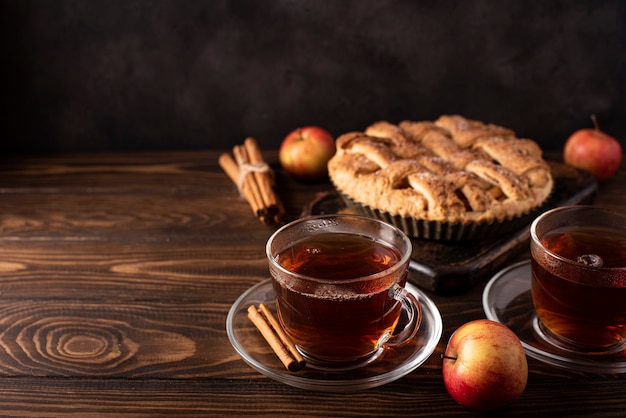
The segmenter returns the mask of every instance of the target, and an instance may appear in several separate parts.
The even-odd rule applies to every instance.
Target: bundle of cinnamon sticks
[[[244,144],[233,146],[234,159],[227,153],[222,154],[219,159],[219,164],[229,177],[238,187],[241,194],[248,202],[255,216],[266,224],[280,224],[285,213],[284,208],[273,188],[274,184],[273,173],[270,167],[264,160],[256,139],[250,137],[245,139]]]

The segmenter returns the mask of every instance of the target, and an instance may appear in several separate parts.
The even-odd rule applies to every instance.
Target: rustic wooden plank
[[[282,416],[315,417],[388,417],[408,416],[439,417],[448,415],[481,416],[486,414],[473,413],[457,404],[445,393],[445,389],[436,377],[420,375],[419,379],[398,381],[371,391],[346,394],[312,393],[270,381],[220,380],[167,381],[158,379],[137,379],[107,381],[107,391],[102,391],[102,381],[98,379],[83,379],[79,380],[23,378],[19,379],[3,379],[0,383],[0,410],[8,416],[96,416],[100,417],[127,416],[193,416],[232,417],[235,410],[239,416],[269,417]],[[621,398],[623,387],[618,384],[611,387],[600,386],[596,380],[581,380],[568,381],[568,397],[562,402],[554,402],[563,396],[562,379],[543,379],[534,392],[527,391],[512,405],[498,412],[497,416],[518,417],[536,416],[584,416],[623,417]]]
[[[212,196],[204,194],[153,194],[149,195],[135,194],[35,194],[24,194],[4,194],[0,200],[0,241],[15,241],[21,238],[56,239],[60,241],[118,241],[159,242],[175,240],[179,242],[214,242],[230,238],[231,245],[236,245],[233,239],[244,233],[249,233],[261,240],[275,229],[263,224],[255,218],[246,202],[235,195],[219,200],[224,210],[215,210]]]
[[[110,242],[101,243],[81,242],[45,242],[0,242],[0,299],[17,299],[40,300],[64,298],[94,300],[208,300],[218,303],[232,303],[238,295],[255,283],[269,276],[266,259],[262,249],[255,246],[235,248],[224,245],[219,240],[215,247],[201,244],[193,245],[152,245]],[[233,253],[239,261],[233,262]]]
[[[180,301],[143,303],[65,300],[3,300],[0,309],[0,377],[32,376],[111,378],[143,378],[147,377],[177,379],[228,376],[232,364],[241,361],[228,344],[224,323],[229,305],[210,303],[185,303]]]
[[[216,186],[231,187],[231,185],[221,181],[224,174],[218,169],[215,154],[205,155],[198,154],[191,158],[185,158],[186,154],[169,155],[169,160],[161,161],[139,154],[119,154],[108,158],[104,155],[93,154],[80,159],[71,154],[51,158],[47,157],[15,158],[8,161],[0,161],[0,191],[22,192],[32,190],[37,190],[46,192],[71,191],[83,192],[116,191],[127,193],[154,193],[160,190],[178,191],[197,190],[206,190]],[[163,153],[161,157],[166,157],[169,153]]]

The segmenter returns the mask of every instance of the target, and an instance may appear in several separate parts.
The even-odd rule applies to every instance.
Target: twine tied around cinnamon
[[[273,181],[273,172],[268,164],[264,162],[260,162],[258,163],[246,163],[239,165],[239,178],[237,183],[237,187],[241,195],[243,196],[242,192],[244,181],[247,176],[252,173],[269,173]]]

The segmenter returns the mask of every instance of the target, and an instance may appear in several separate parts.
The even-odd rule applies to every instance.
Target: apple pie
[[[522,216],[539,207],[546,201],[553,188],[553,180],[548,163],[542,157],[542,150],[535,141],[518,138],[509,128],[467,119],[458,115],[444,115],[433,121],[405,121],[395,124],[385,121],[376,122],[361,132],[348,132],[336,138],[337,152],[328,165],[330,179],[351,207],[395,224],[412,236],[441,239],[457,239],[480,238],[488,231],[501,231],[504,224]]]

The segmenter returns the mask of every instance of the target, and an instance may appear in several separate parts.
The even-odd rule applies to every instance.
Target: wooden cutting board
[[[514,258],[529,248],[529,223],[521,228],[497,238],[467,241],[438,241],[413,238],[413,254],[410,266],[409,280],[423,289],[441,294],[448,294],[462,291],[489,278]],[[540,211],[544,211],[554,207],[574,204],[591,203],[597,191],[598,184],[592,175],[559,162],[549,161],[555,182],[554,192]],[[335,191],[320,195],[304,209],[303,214],[313,215],[317,214],[349,212],[340,196]]]

